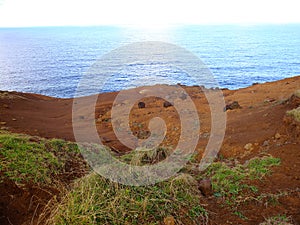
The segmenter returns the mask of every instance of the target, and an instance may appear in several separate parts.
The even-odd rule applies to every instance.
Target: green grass
[[[30,182],[41,184],[49,184],[53,183],[53,178],[56,176],[65,172],[65,164],[73,160],[82,161],[80,157],[79,150],[76,144],[57,139],[49,140],[37,138],[33,142],[30,136],[0,132],[0,170],[1,174],[14,181],[19,183]]]
[[[243,215],[244,214],[239,211],[235,211],[233,214],[244,220],[248,220],[248,218],[247,217]]]
[[[48,224],[110,224],[115,225],[122,224],[162,224],[164,218],[170,216],[174,217],[176,224],[197,224],[206,222],[207,218],[207,213],[204,208],[200,205],[200,194],[197,187],[197,183],[190,175],[184,174],[180,174],[174,178],[154,185],[142,187],[136,187],[117,184],[95,174],[90,174],[77,182],[71,192],[68,193],[65,198],[53,211]]]
[[[281,162],[282,161],[278,158],[270,157],[265,157],[261,158],[257,158],[251,159],[246,167],[244,167],[247,174],[251,180],[258,179],[260,179],[266,175],[270,173],[270,167],[275,166],[279,166]]]
[[[255,193],[258,192],[258,188],[252,185],[248,185],[247,182],[256,179],[262,179],[265,175],[270,173],[270,167],[280,165],[280,159],[271,157],[264,157],[262,158],[256,158],[252,159],[247,163],[243,165],[237,165],[234,167],[230,167],[224,163],[220,162],[213,163],[207,170],[204,175],[211,178],[212,182],[213,189],[215,193],[214,195],[218,197],[224,196],[223,197],[227,198],[227,203],[232,204],[242,193],[247,192],[251,192]]]

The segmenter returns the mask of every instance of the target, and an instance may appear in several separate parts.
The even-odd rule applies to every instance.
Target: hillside
[[[194,156],[178,176],[183,180],[175,187],[176,193],[181,193],[182,185],[188,187],[190,196],[173,196],[169,186],[176,177],[148,188],[133,188],[115,184],[91,173],[73,142],[75,141],[72,124],[72,111],[73,99],[59,99],[34,94],[0,91],[0,155],[1,159],[0,172],[1,179],[0,188],[0,224],[36,224],[42,219],[57,218],[51,223],[64,224],[62,221],[72,224],[80,218],[98,218],[98,224],[126,224],[123,220],[113,221],[114,217],[127,217],[130,224],[165,224],[195,224],[199,223],[218,224],[259,224],[265,221],[278,220],[293,224],[300,224],[300,122],[299,118],[300,94],[300,76],[275,82],[253,85],[247,88],[236,90],[222,90],[227,106],[236,101],[240,105],[226,111],[227,121],[225,137],[216,161],[207,170],[200,173],[194,169],[201,158],[210,135],[211,119],[209,106],[202,90],[198,87],[183,87],[195,103],[201,125],[198,144]],[[146,107],[139,107],[137,101],[130,113],[130,126],[133,133],[139,138],[143,139],[149,137],[148,122],[155,117],[160,117],[165,121],[167,129],[166,137],[160,146],[164,149],[172,149],[177,143],[180,136],[180,122],[176,111],[173,106],[164,107],[164,100],[153,97],[142,99]],[[116,93],[103,93],[98,98],[94,118],[101,141],[110,148],[115,156],[125,160],[131,159],[129,149],[117,140],[112,128],[111,119],[111,110]],[[76,204],[83,204],[87,197],[77,192],[84,189],[86,194],[95,189],[95,180],[101,183],[105,183],[107,188],[116,190],[108,196],[113,200],[126,190],[130,193],[132,205],[127,202],[112,210],[115,214],[109,215],[95,209],[72,211],[73,207],[70,201],[74,195],[78,196]],[[167,206],[160,215],[153,202],[156,196],[160,198],[154,190],[163,190],[164,200]],[[136,211],[132,208],[128,211],[136,212],[136,218],[130,214],[126,216],[119,212],[131,207],[141,207],[141,201],[153,210]],[[208,194],[203,193],[200,186],[205,179],[211,181],[213,190]],[[142,87],[128,90],[129,95],[137,96],[148,87]],[[59,209],[71,212],[64,218]],[[185,201],[176,208],[171,202]],[[137,193],[149,197],[146,203]],[[101,199],[100,190],[93,195]],[[191,198],[199,202],[198,206],[193,201],[189,203]],[[86,224],[90,224],[92,220],[87,220]],[[87,183],[91,185],[81,186]],[[153,214],[159,214],[156,218]]]

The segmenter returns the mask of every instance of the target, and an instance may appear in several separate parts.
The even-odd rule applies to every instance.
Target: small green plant
[[[233,214],[244,220],[248,220],[248,219],[243,213],[239,211],[235,211]]]
[[[193,207],[188,211],[190,217],[192,218],[196,218],[195,219],[203,216],[207,217],[208,215],[207,211],[200,205],[197,205]]]
[[[164,218],[171,215],[178,224],[199,224],[199,220],[205,222],[208,216],[206,211],[200,204],[200,194],[197,186],[197,182],[189,175],[185,174],[181,174],[174,178],[154,185],[137,187],[124,185],[113,182],[95,174],[90,174],[77,182],[71,192],[67,194],[64,200],[58,205],[53,210],[48,224],[116,224],[161,224]]]

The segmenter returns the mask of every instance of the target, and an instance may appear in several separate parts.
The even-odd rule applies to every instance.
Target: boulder
[[[163,103],[163,107],[167,108],[173,106],[170,102],[166,101]]]
[[[213,193],[212,184],[210,179],[204,179],[200,181],[199,180],[198,187],[198,188],[205,197],[211,196]]]
[[[231,103],[226,105],[225,108],[225,110],[223,111],[238,109],[242,108],[237,101],[235,101]]]
[[[145,103],[143,102],[139,102],[138,104],[138,108],[145,108]]]

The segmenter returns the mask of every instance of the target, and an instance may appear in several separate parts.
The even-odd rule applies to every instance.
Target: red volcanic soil
[[[273,82],[253,85],[247,88],[236,90],[222,90],[226,104],[237,101],[241,107],[226,111],[227,121],[226,134],[218,156],[226,159],[233,158],[240,162],[244,162],[253,157],[264,155],[271,155],[281,159],[281,165],[273,169],[273,174],[256,183],[262,193],[280,194],[278,198],[278,204],[270,205],[263,201],[259,202],[251,200],[239,208],[249,220],[243,220],[232,214],[230,208],[221,206],[217,198],[203,198],[202,202],[210,213],[210,224],[258,224],[268,217],[280,214],[291,216],[295,224],[300,224],[300,125],[286,116],[287,111],[296,108],[300,105],[300,97],[292,96],[295,91],[300,90],[300,76]],[[72,124],[72,113],[73,99],[61,99],[32,94],[12,92],[0,92],[0,116],[1,128],[17,133],[23,133],[48,138],[58,138],[75,141]],[[129,124],[134,135],[141,139],[149,137],[148,122],[155,117],[160,117],[165,121],[167,132],[162,145],[167,146],[176,146],[179,138],[181,125],[178,114],[173,106],[164,107],[164,99],[150,97],[138,100],[145,103],[145,107],[136,102],[131,110]],[[117,140],[111,124],[111,110],[114,100],[118,93],[105,93],[98,96],[95,112],[90,115],[95,124],[102,142],[110,147],[115,151],[120,153],[130,150]],[[197,109],[201,126],[197,151],[203,152],[208,141],[210,133],[211,123],[210,109],[204,94],[200,87],[186,87],[182,86],[193,100]],[[142,93],[147,91],[147,86],[127,91],[129,96],[142,97]],[[88,115],[84,108],[81,115]],[[244,146],[251,142],[250,149]],[[167,86],[158,86],[165,89]],[[78,129],[86,129],[82,127]]]

